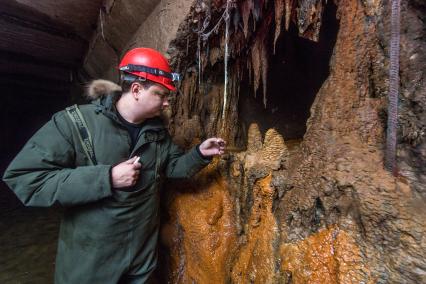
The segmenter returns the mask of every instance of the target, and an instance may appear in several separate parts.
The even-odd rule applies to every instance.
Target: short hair
[[[142,86],[145,90],[148,89],[155,84],[155,82],[145,79],[144,80],[140,77],[131,75],[127,74],[122,74],[121,77],[121,84],[122,92],[123,94],[129,92],[132,84],[136,82],[137,82],[142,85]]]

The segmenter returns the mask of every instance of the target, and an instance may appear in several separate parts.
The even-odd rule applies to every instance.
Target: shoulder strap
[[[85,120],[82,114],[77,105],[74,105],[65,109],[72,122],[74,126],[77,131],[82,147],[87,157],[92,165],[97,165],[97,163],[93,147],[92,139]]]
[[[160,173],[161,159],[161,146],[160,141],[157,141],[156,144],[156,155],[155,172],[155,178],[156,182],[160,177]]]

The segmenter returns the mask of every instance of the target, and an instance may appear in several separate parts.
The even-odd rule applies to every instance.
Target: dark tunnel
[[[51,72],[45,62],[44,65],[40,65],[40,76],[28,75],[24,73],[14,73],[3,75],[0,81],[0,87],[2,94],[2,104],[0,105],[1,123],[1,131],[2,135],[0,145],[1,152],[0,161],[0,172],[2,176],[7,166],[24,145],[29,138],[45,123],[49,120],[54,113],[61,110],[71,103],[71,93],[73,89],[71,83],[63,80],[55,80],[47,76],[43,76],[43,72]],[[13,193],[7,187],[2,180],[0,183],[0,211],[3,212],[22,206]],[[13,71],[13,65],[9,68]],[[39,61],[35,61],[35,65]]]
[[[80,88],[76,81],[80,78],[76,75],[82,67],[92,34],[96,28],[99,9],[102,4],[100,0],[90,1],[76,0],[74,1],[43,1],[39,2],[29,1],[0,1],[0,73],[0,87],[2,98],[0,106],[0,126],[1,132],[0,153],[0,173],[3,177],[4,170],[30,137],[58,111],[71,104]],[[20,204],[4,183],[0,180],[0,211],[14,208]]]

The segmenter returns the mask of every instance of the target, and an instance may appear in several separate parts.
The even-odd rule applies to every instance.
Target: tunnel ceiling
[[[63,83],[70,81],[71,71],[79,65],[86,50],[92,34],[95,28],[103,0],[86,1],[82,0],[70,0],[56,1],[52,0],[40,1],[21,0],[11,1],[1,0],[0,5],[0,35],[1,39],[0,44],[0,65],[1,85],[25,86],[36,89],[39,81],[50,82],[49,86],[39,87],[44,92],[48,91],[64,93]]]
[[[128,38],[128,33],[132,34],[160,1],[140,1],[137,6],[131,1],[97,0],[88,1],[82,0],[46,0],[42,1],[20,0],[0,0],[0,73],[0,87],[5,90],[17,87],[27,87],[33,94],[56,95],[60,94],[65,96],[70,93],[70,85],[76,70],[82,67],[88,49],[92,42],[105,30],[106,34],[113,31],[117,34],[115,41],[121,40],[125,42]],[[112,21],[111,14],[122,21]],[[99,24],[102,19],[102,28]]]

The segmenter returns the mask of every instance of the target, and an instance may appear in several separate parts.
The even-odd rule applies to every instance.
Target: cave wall
[[[167,281],[182,283],[419,283],[425,282],[425,211],[424,207],[425,137],[425,45],[424,4],[414,1],[402,2],[401,55],[401,87],[397,158],[399,173],[396,177],[383,168],[387,107],[387,90],[389,59],[389,1],[334,1],[337,8],[338,31],[330,62],[329,74],[316,94],[302,141],[295,145],[273,124],[269,130],[259,124],[262,118],[253,115],[252,123],[243,126],[239,105],[248,96],[257,95],[258,103],[268,102],[268,60],[281,37],[289,36],[289,26],[296,25],[300,36],[315,41],[320,40],[321,14],[328,4],[319,1],[238,1],[239,17],[234,16],[230,58],[230,93],[227,116],[222,121],[224,27],[201,48],[200,56],[185,57],[185,41],[197,46],[196,26],[181,39],[173,42],[175,64],[186,75],[180,89],[184,95],[176,98],[170,129],[179,144],[188,147],[209,136],[219,135],[225,137],[231,147],[239,149],[238,153],[231,152],[215,162],[201,173],[195,183],[169,185],[166,220],[162,236],[164,262],[169,265]],[[221,15],[201,8],[189,17],[198,19],[209,12],[216,21]],[[273,37],[267,36],[268,30],[276,28],[281,23],[287,23],[280,35]],[[281,19],[270,17],[281,8]]]

